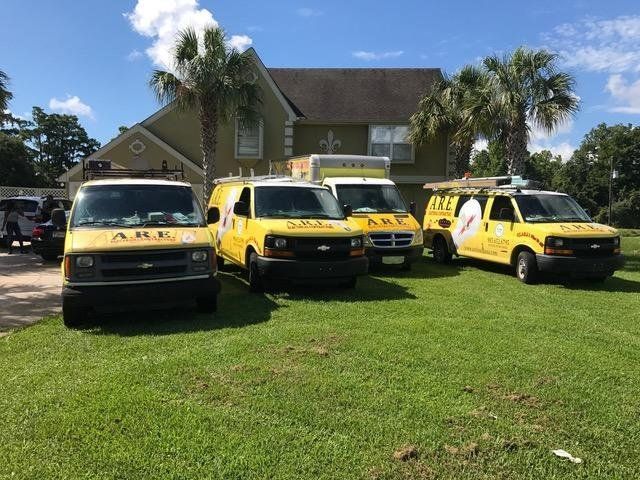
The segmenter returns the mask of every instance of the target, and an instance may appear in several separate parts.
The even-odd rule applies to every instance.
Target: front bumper
[[[381,248],[369,247],[365,249],[366,256],[369,258],[371,264],[377,265],[383,263],[383,257],[404,257],[406,263],[412,263],[422,257],[425,248],[421,245],[416,246],[401,248]]]
[[[325,261],[311,261],[271,258],[259,256],[257,260],[258,268],[261,276],[273,278],[300,280],[307,280],[341,278],[346,278],[368,274],[369,261],[366,256],[355,257],[343,260]]]
[[[134,283],[114,285],[83,286],[75,285],[71,286],[67,285],[63,286],[62,295],[65,304],[79,308],[121,306],[132,306],[174,303],[193,300],[197,298],[214,296],[218,294],[221,288],[219,280],[212,275],[206,278],[190,280],[169,280],[161,282],[147,283]]]
[[[590,257],[592,258],[553,256],[541,254],[537,254],[536,258],[539,271],[547,272],[578,275],[584,275],[611,274],[615,271],[623,267],[625,262],[625,257],[621,254],[604,257]]]

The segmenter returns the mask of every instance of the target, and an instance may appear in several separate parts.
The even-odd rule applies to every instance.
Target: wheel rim
[[[524,259],[520,259],[518,263],[518,274],[520,278],[524,278],[525,274],[526,276],[527,268],[526,263]]]

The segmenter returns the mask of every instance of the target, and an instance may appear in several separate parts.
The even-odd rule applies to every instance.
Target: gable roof
[[[65,172],[56,179],[59,182],[67,182],[70,177],[82,169],[84,161],[99,159],[109,151],[135,134],[138,133],[144,136],[164,150],[185,165],[198,174],[202,176],[204,173],[201,167],[194,163],[165,142],[156,136],[140,124],[136,124],[109,142],[77,164]]]
[[[412,114],[416,111],[420,97],[437,81],[443,77],[439,68],[268,68],[269,73],[298,116],[311,121],[334,122],[406,122]]]

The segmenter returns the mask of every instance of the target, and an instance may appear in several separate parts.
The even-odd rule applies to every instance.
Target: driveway
[[[58,262],[45,262],[38,256],[31,253],[9,255],[3,250],[0,254],[0,333],[15,328],[35,323],[47,315],[60,312],[60,293],[61,289],[60,266]]]

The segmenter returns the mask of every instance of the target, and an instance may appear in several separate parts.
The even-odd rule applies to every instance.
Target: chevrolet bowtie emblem
[[[154,265],[151,263],[142,263],[137,266],[140,269],[145,269],[152,268]]]
[[[591,244],[590,247],[592,249],[596,249],[600,248],[600,245],[598,244]]]
[[[322,245],[317,247],[317,250],[319,250],[324,252],[330,250],[331,247],[326,245]]]

